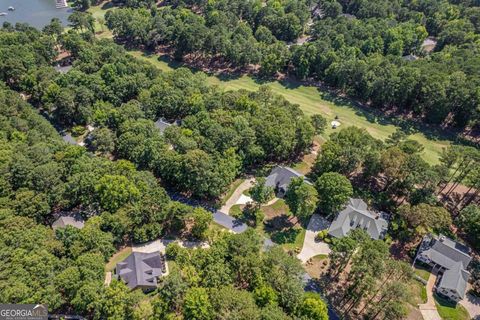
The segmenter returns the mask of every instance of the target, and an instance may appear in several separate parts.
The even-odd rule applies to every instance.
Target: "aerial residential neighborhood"
[[[473,0],[213,0],[161,0],[1,0],[0,5],[0,297],[0,317],[12,319],[131,320],[480,320],[480,2]]]

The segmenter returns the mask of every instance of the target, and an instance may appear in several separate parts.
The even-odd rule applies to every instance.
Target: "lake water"
[[[66,27],[68,23],[66,18],[74,11],[70,8],[57,9],[55,6],[55,0],[0,0],[0,12],[6,12],[7,16],[0,16],[0,26],[6,21],[14,24],[18,22],[23,23],[27,23],[34,27],[41,28],[50,22],[52,18],[57,17]],[[8,11],[8,7],[12,6],[16,9],[13,11]]]

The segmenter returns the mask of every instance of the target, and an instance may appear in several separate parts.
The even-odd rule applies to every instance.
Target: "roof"
[[[126,284],[126,285],[132,289],[139,287],[146,288],[156,288],[158,277],[162,275],[162,269],[165,269],[165,263],[159,252],[148,253],[134,252],[124,260],[116,264],[116,273]]]
[[[468,279],[470,275],[469,271],[464,270],[462,262],[457,262],[449,269],[445,271],[438,286],[439,288],[443,288],[455,291],[462,300],[464,298],[467,286]]]
[[[404,60],[409,61],[413,61],[418,60],[418,57],[412,54],[408,54],[410,55],[406,55],[402,57]]]
[[[54,69],[58,72],[63,74],[68,72],[68,71],[72,69],[73,66],[72,65],[68,65],[64,66],[56,65],[58,66],[54,66]]]
[[[455,266],[457,262],[461,262],[464,269],[467,267],[471,260],[470,252],[469,248],[447,237],[440,235],[441,236],[432,239],[430,245],[428,249],[421,252],[422,255],[427,256],[430,260],[439,265],[447,269],[451,269]]]
[[[71,226],[76,228],[81,229],[84,227],[84,220],[81,216],[80,214],[65,214],[61,216],[56,220],[55,220],[51,227],[54,229],[60,228],[64,228],[67,226]]]
[[[270,174],[266,179],[265,185],[268,187],[279,188],[287,190],[288,186],[293,178],[304,177],[304,175],[289,167],[277,166],[272,170]],[[306,178],[305,180],[306,183],[311,184]]]
[[[165,130],[167,128],[173,124],[167,122],[160,118],[154,124],[157,129],[159,129],[162,134]]]
[[[339,238],[345,237],[352,229],[360,228],[365,230],[373,239],[379,239],[383,238],[388,228],[388,221],[387,221],[379,216],[368,211],[367,205],[363,200],[350,198],[348,203],[345,209],[339,213],[328,229],[328,233],[332,236]]]
[[[78,144],[77,141],[73,138],[71,134],[67,133],[63,134],[62,133],[62,138],[65,142],[73,145],[77,145]]]

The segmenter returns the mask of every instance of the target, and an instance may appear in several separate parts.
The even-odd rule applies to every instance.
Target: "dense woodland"
[[[310,148],[314,135],[322,133],[327,122],[320,115],[306,117],[299,108],[264,87],[257,92],[227,91],[206,84],[205,75],[182,68],[166,73],[135,59],[111,41],[94,39],[92,17],[78,12],[69,18],[73,28],[66,33],[55,19],[42,32],[24,25],[5,25],[0,31],[0,126],[1,162],[0,197],[0,300],[15,303],[47,302],[51,311],[77,313],[96,319],[326,319],[326,303],[317,295],[303,292],[301,263],[279,248],[264,250],[259,235],[251,231],[236,236],[210,230],[211,212],[172,201],[165,190],[204,200],[218,199],[239,175],[281,163],[297,162]],[[475,24],[476,7],[467,3],[434,5],[387,2],[321,3],[325,17],[315,22],[311,30],[314,41],[301,46],[286,47],[306,30],[314,3],[299,1],[261,5],[251,2],[172,3],[169,7],[157,9],[149,2],[128,1],[127,8],[113,10],[105,18],[119,40],[154,48],[165,44],[174,47],[178,59],[192,54],[218,56],[235,65],[257,64],[268,74],[278,71],[300,72],[299,64],[305,67],[302,77],[316,77],[339,87],[379,107],[400,107],[442,122],[449,116],[458,126],[475,125],[477,118],[478,78],[475,30],[461,39],[457,24]],[[326,295],[343,315],[362,314],[369,318],[404,319],[409,291],[403,286],[412,276],[404,264],[389,256],[390,243],[416,243],[429,231],[465,239],[473,247],[480,248],[480,210],[477,203],[480,190],[480,151],[473,147],[455,145],[445,150],[438,165],[431,166],[420,157],[424,147],[399,130],[384,142],[373,138],[366,130],[350,127],[334,132],[322,146],[309,177],[313,185],[294,179],[285,200],[293,215],[306,222],[314,210],[330,217],[343,207],[350,196],[363,197],[373,208],[392,213],[392,223],[386,241],[371,241],[361,231],[333,243]],[[172,272],[149,298],[115,280],[108,288],[103,285],[105,263],[121,244],[146,242],[167,235],[206,240],[212,245],[208,250],[182,249],[175,245],[168,247],[168,258],[174,260]],[[66,228],[55,232],[49,227],[59,213],[72,210],[80,212],[88,221],[83,229]],[[408,53],[420,54],[418,46],[428,33],[442,39],[436,53],[408,64],[401,56]],[[66,73],[58,73],[52,66],[60,50],[69,53],[74,67]],[[251,193],[258,207],[267,201],[272,190],[266,190],[261,178]],[[86,141],[86,147],[67,145],[55,130],[68,130]],[[159,118],[178,122],[161,133],[153,124]],[[480,292],[480,267],[474,271],[475,290]],[[454,191],[459,184],[469,189],[459,198]],[[278,63],[277,48],[287,58]],[[338,15],[344,10],[358,19]],[[95,128],[90,134],[85,131],[87,124]],[[406,99],[401,106],[395,95]],[[336,83],[342,73],[345,84]],[[254,214],[257,223],[262,223],[262,217]],[[133,28],[141,33],[131,38]],[[369,38],[375,39],[367,50]],[[349,30],[361,33],[353,36]]]
[[[175,0],[164,2],[165,6],[157,8],[152,1],[128,1],[123,8],[112,10],[106,14],[106,23],[118,41],[133,46],[142,46],[151,50],[173,49],[175,58],[197,61],[241,69],[249,65],[257,65],[261,75],[270,76],[278,72],[292,74],[301,79],[319,80],[378,109],[398,112],[420,118],[429,123],[450,125],[461,128],[477,128],[479,119],[479,52],[480,8],[475,1],[439,1],[435,0],[413,1],[359,1],[355,0],[301,1],[190,1]],[[433,53],[428,54],[421,48],[426,37],[433,37],[438,41]],[[415,61],[402,58],[409,55],[421,57]]]

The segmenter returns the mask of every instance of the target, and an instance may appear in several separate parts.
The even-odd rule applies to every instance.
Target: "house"
[[[288,189],[289,184],[293,178],[303,177],[305,176],[289,167],[278,166],[274,168],[266,179],[265,186],[274,188],[276,195],[280,198],[284,196]],[[304,181],[309,184],[311,184],[310,180],[305,179]]]
[[[406,61],[415,61],[419,59],[416,55],[412,54],[410,54],[408,55],[402,56],[402,60],[403,59]]]
[[[167,122],[161,118],[154,123],[154,124],[157,129],[163,134],[166,128],[170,127],[172,124]]]
[[[468,279],[470,274],[466,269],[472,259],[470,255],[470,249],[467,247],[443,235],[438,236],[428,235],[424,237],[419,249],[415,261],[420,261],[432,267],[432,272],[439,274],[436,286],[436,292],[440,295],[445,297],[455,302],[462,300],[465,296]]]
[[[372,239],[383,239],[388,229],[388,221],[380,215],[369,211],[366,204],[363,200],[350,198],[348,203],[345,209],[338,214],[328,229],[328,235],[338,238],[344,237],[353,229],[361,228],[367,232]]]
[[[71,213],[67,213],[60,215],[57,220],[56,219],[52,225],[52,229],[64,228],[68,226],[71,226],[78,229],[82,229],[84,226],[84,220],[80,214],[76,213],[75,214]]]
[[[154,290],[157,286],[158,280],[166,271],[165,257],[159,252],[148,253],[138,252],[133,252],[124,260],[116,265],[114,272],[116,278],[122,280],[129,288],[134,289],[140,288],[145,291]]]

